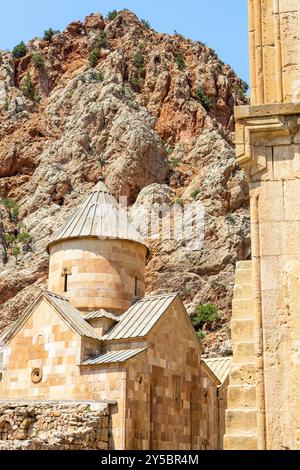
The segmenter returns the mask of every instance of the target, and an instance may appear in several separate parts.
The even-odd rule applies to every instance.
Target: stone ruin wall
[[[0,450],[109,450],[109,406],[104,403],[90,403],[86,402],[76,403],[48,402],[26,402],[22,403],[0,402]]]

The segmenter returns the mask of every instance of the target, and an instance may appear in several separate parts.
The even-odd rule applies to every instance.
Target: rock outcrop
[[[6,232],[24,230],[33,236],[32,248],[16,257],[10,255],[0,274],[0,329],[4,329],[21,314],[47,280],[48,261],[45,246],[51,235],[102,175],[115,196],[126,196],[134,212],[137,199],[147,205],[160,198],[174,204],[202,203],[205,208],[205,243],[201,250],[186,253],[185,248],[175,241],[153,241],[147,269],[148,293],[179,290],[191,314],[199,303],[215,303],[222,313],[222,319],[214,333],[207,335],[206,344],[209,351],[216,351],[228,342],[231,299],[235,262],[249,257],[248,188],[244,174],[236,165],[234,157],[234,137],[233,106],[247,102],[243,84],[228,65],[223,64],[214,52],[204,44],[186,39],[177,34],[172,36],[155,32],[141,23],[133,13],[123,10],[110,22],[98,14],[87,17],[83,23],[73,22],[64,32],[55,34],[50,41],[35,39],[29,42],[26,55],[16,61],[9,52],[0,51],[0,197],[16,200],[19,206],[18,221],[12,224],[3,208],[1,214]],[[0,231],[0,257],[5,263],[5,250]],[[88,58],[92,50],[96,59],[92,67]]]

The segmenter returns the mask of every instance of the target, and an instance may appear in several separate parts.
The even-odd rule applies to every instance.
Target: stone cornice
[[[284,115],[300,114],[300,103],[292,103],[288,104],[281,103],[277,104],[249,105],[235,107],[234,112],[235,120],[243,119],[249,117],[265,116]]]
[[[300,104],[274,104],[276,105],[244,106],[235,108],[236,128],[236,156],[238,165],[245,169],[249,177],[253,176],[267,168],[266,155],[254,156],[253,147],[258,146],[287,145],[286,144],[300,143]],[[266,142],[261,144],[265,137]]]

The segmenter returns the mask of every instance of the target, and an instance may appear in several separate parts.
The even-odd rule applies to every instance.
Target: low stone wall
[[[109,432],[109,407],[107,403],[73,402],[26,402],[22,403],[0,402],[0,450],[82,450],[95,449],[108,450]]]

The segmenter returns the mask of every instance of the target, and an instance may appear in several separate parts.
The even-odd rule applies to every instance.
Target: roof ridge
[[[106,312],[106,310],[102,308],[96,310],[94,310],[86,314],[84,318],[85,318],[92,314],[103,312],[109,313],[110,312]]]
[[[114,314],[111,312],[107,312],[107,311],[103,309],[99,309],[99,310],[91,312],[84,316],[84,319],[87,321],[91,319],[104,317],[115,320],[116,322],[119,321],[121,316],[119,315]]]
[[[94,204],[94,209],[91,223],[91,227],[90,230],[93,231],[94,223],[96,218],[97,206],[99,202],[99,198],[100,194],[98,191],[97,194],[96,201],[91,205],[91,209],[92,209]]]
[[[155,313],[161,309],[164,308],[165,303],[168,301],[168,297],[167,296],[157,297],[158,302],[157,303],[154,307],[153,306],[152,313],[155,312]],[[143,318],[141,314],[135,323],[134,328],[141,328],[141,326],[143,323]],[[143,336],[144,331],[147,330],[147,326],[145,325],[141,331],[141,336]],[[126,334],[131,331],[133,327],[131,325],[131,328],[130,328],[125,331],[125,335]],[[149,322],[148,327],[150,323],[151,325],[151,322]],[[162,302],[162,306],[161,304]]]

